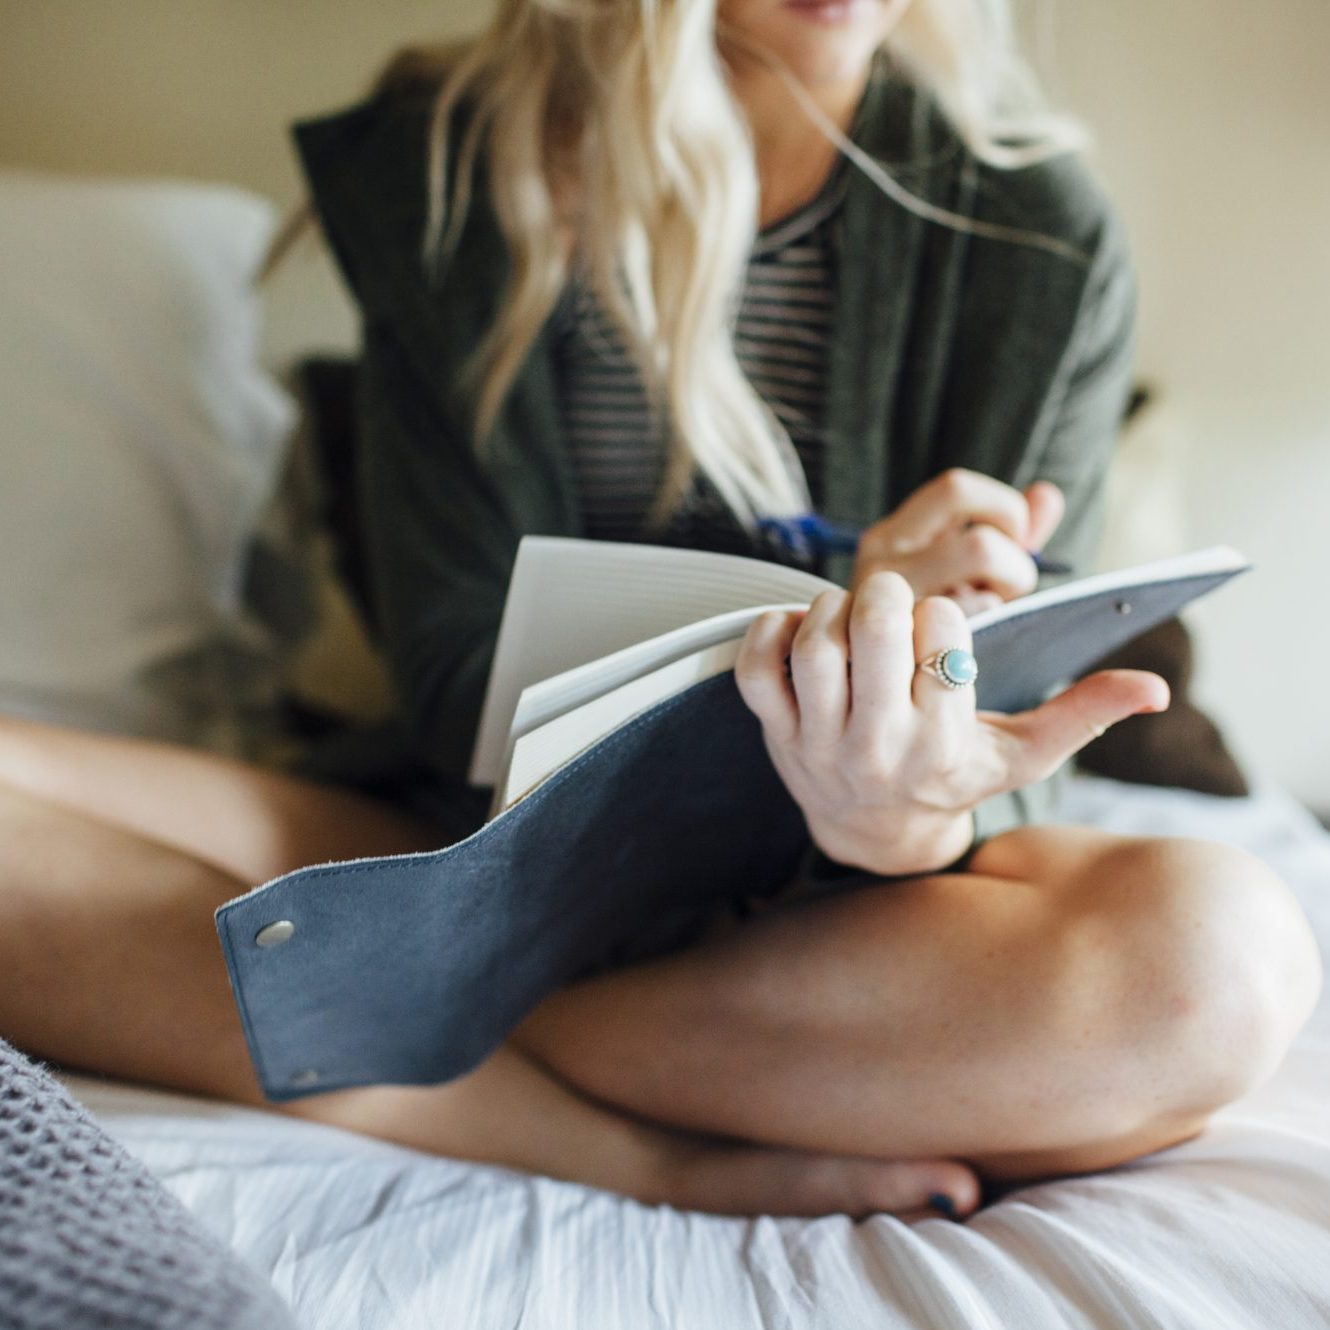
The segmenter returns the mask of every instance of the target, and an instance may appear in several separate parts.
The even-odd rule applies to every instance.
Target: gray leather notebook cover
[[[769,762],[759,728],[727,671],[660,703],[606,736],[472,836],[440,851],[313,866],[296,870],[222,906],[215,919],[249,1048],[265,1094],[275,1102],[364,1083],[441,1083],[475,1068],[543,998],[594,964],[612,960],[636,935],[736,894],[774,892],[793,875],[809,847],[803,819]],[[1117,647],[1243,570],[1231,568],[1061,601],[975,630],[979,707],[1010,712],[1025,709]]]

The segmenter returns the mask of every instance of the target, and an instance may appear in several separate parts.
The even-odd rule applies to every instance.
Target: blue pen
[[[833,523],[816,513],[808,513],[786,518],[762,518],[758,526],[781,549],[805,560],[814,554],[853,553],[857,552],[861,529]],[[1037,551],[1030,555],[1039,573],[1054,575],[1071,574],[1072,568],[1067,564],[1046,559]]]

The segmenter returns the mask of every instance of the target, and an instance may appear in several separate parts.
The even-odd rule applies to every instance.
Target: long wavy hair
[[[491,23],[478,37],[452,46],[403,52],[379,78],[380,90],[430,77],[438,84],[429,147],[428,222],[421,242],[428,272],[444,271],[470,206],[476,166],[484,161],[487,192],[511,255],[511,280],[499,313],[472,362],[476,442],[481,448],[538,333],[573,273],[587,283],[617,326],[668,429],[667,466],[649,521],[663,523],[701,470],[745,527],[763,515],[788,515],[808,508],[807,486],[790,440],[740,368],[733,345],[734,319],[759,212],[756,167],[747,123],[726,82],[726,46],[741,47],[783,76],[792,96],[855,164],[901,204],[941,224],[1066,252],[1058,241],[955,216],[913,195],[824,116],[787,69],[717,21],[716,0],[499,0]],[[884,44],[889,61],[934,98],[969,151],[995,168],[1020,168],[1083,145],[1080,125],[1049,111],[1018,52],[1008,0],[913,0]]]

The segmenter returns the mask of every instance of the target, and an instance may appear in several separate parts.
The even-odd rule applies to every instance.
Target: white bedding
[[[319,1330],[418,1330],[453,1327],[535,1330],[771,1330],[962,1327],[1211,1330],[1321,1330],[1330,1324],[1330,996],[1326,995],[1274,1081],[1223,1111],[1198,1139],[1108,1172],[1017,1189],[962,1224],[930,1219],[910,1226],[893,1219],[737,1220],[645,1207],[584,1187],[416,1154],[331,1129],[225,1105],[70,1077],[70,1085],[106,1125],[216,1232],[273,1281],[304,1325]],[[1280,870],[1311,916],[1324,953],[1330,950],[1330,835],[1278,791],[1238,801],[1080,780],[1071,794],[1067,818],[1132,833],[1197,835],[1245,846]]]

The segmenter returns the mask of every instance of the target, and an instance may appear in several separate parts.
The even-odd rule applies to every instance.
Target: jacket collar
[[[899,498],[888,492],[889,423],[898,394],[902,346],[909,332],[926,221],[886,195],[862,170],[854,168],[836,233],[836,294],[825,403],[826,424],[822,506],[826,515],[836,523],[865,526],[881,517]],[[912,191],[932,194],[927,163],[932,155],[928,106],[911,83],[884,60],[874,69],[852,128],[852,139]],[[827,576],[847,583],[853,562],[851,555],[837,555],[827,560]]]

